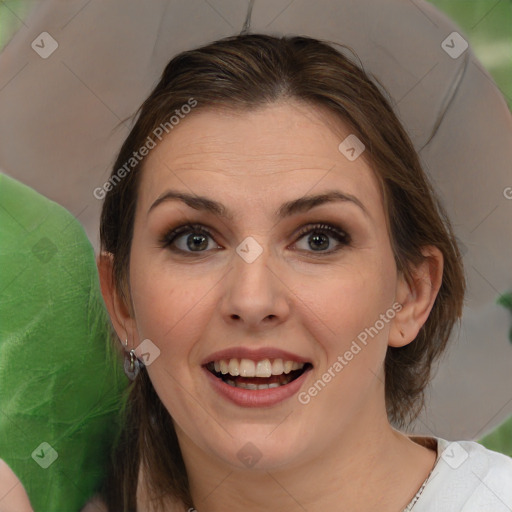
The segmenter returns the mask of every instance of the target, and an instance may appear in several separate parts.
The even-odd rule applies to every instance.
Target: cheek
[[[184,357],[194,340],[199,339],[204,328],[202,324],[207,321],[208,316],[205,310],[207,306],[207,292],[213,285],[206,276],[187,277],[180,273],[168,268],[159,269],[157,265],[139,265],[135,257],[132,262],[134,270],[131,274],[131,287],[137,327],[140,340],[148,338],[158,346],[164,359],[176,359],[177,355]]]
[[[198,376],[190,371],[190,363],[197,341],[204,338],[208,320],[211,313],[207,297],[208,290],[213,286],[206,276],[197,279],[169,272],[157,272],[153,270],[139,275],[132,283],[137,328],[140,340],[149,339],[160,349],[159,357],[146,368],[154,388],[160,399],[175,421],[186,425],[190,417],[197,421],[197,412],[189,400],[190,390],[194,389],[194,380]],[[193,428],[188,424],[187,431]]]
[[[353,341],[359,338],[367,354],[363,357],[357,357],[362,361],[369,357],[367,363],[374,358],[380,359],[386,346],[390,320],[393,318],[389,311],[393,304],[396,284],[394,262],[391,255],[379,253],[376,257],[375,252],[369,250],[366,254],[360,256],[351,264],[333,270],[323,276],[316,276],[310,280],[302,280],[300,287],[296,288],[297,295],[301,300],[296,303],[301,309],[300,320],[306,331],[311,333],[324,350],[330,363],[349,349]],[[378,320],[387,313],[385,320]],[[370,344],[370,341],[380,342]]]

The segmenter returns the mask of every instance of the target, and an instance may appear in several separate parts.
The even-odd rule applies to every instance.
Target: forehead
[[[336,188],[359,197],[364,202],[374,203],[377,207],[381,204],[379,187],[373,172],[363,155],[352,162],[338,149],[341,142],[351,135],[350,127],[324,108],[296,101],[288,101],[273,104],[250,111],[198,109],[181,120],[151,151],[146,158],[140,184],[138,205],[146,211],[157,197],[170,188],[200,195],[208,195],[222,201],[226,196],[259,206],[277,194],[283,201],[308,193],[318,193],[323,190]]]

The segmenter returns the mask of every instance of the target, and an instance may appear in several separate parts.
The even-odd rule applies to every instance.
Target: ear
[[[125,340],[128,339],[128,347],[137,345],[137,333],[135,320],[132,308],[127,306],[120,292],[115,286],[113,278],[113,254],[106,252],[101,252],[97,258],[97,264],[102,295],[110,317],[113,326],[119,338],[124,345]]]
[[[388,342],[388,346],[399,347],[404,346],[413,341],[429,316],[442,283],[444,260],[441,250],[434,246],[424,246],[421,252],[426,258],[420,265],[413,269],[412,283],[408,283],[404,276],[401,272],[397,285],[396,301],[403,306],[396,314],[391,327]]]

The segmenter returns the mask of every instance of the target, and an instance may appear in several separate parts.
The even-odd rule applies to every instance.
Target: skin
[[[137,204],[129,274],[132,305],[122,302],[119,292],[110,286],[111,260],[105,253],[97,259],[103,294],[119,339],[129,338],[127,351],[149,338],[161,352],[147,368],[156,392],[173,418],[190,481],[193,500],[199,511],[216,512],[236,507],[243,510],[307,511],[336,510],[342,502],[345,510],[397,512],[407,505],[432,469],[436,454],[390,427],[385,409],[383,365],[387,347],[411,343],[428,317],[441,284],[443,259],[437,247],[425,247],[426,262],[415,269],[415,282],[410,286],[396,269],[377,180],[363,156],[351,162],[338,150],[339,143],[352,132],[327,112],[296,101],[279,102],[250,113],[204,110],[189,115],[147,156]],[[269,408],[244,408],[226,401],[213,391],[199,364],[216,350],[237,346],[278,347],[307,358],[314,366],[301,390],[308,390],[349,347],[359,333],[376,322],[397,301],[403,309],[305,406],[295,396]],[[333,188],[358,197],[368,214],[351,202],[327,203],[277,222],[272,215],[284,202]],[[187,248],[187,232],[174,245],[193,255],[187,258],[160,246],[158,241],[169,229],[190,222],[206,225],[214,233],[202,253]],[[233,213],[233,222],[191,208],[180,202],[166,202],[147,213],[153,202],[169,188],[205,196],[221,202]],[[300,228],[318,222],[336,224],[351,236],[351,244],[341,245],[329,235],[329,248],[320,250],[304,235],[297,237]],[[263,254],[249,264],[235,252],[238,245],[250,235],[263,247]],[[250,441],[262,455],[256,466],[248,469],[236,454]]]
[[[28,496],[21,482],[6,462],[0,459],[0,512],[33,512]]]
[[[6,462],[0,459],[0,512],[34,512],[27,493],[22,483]],[[94,496],[79,512],[109,512],[99,496]]]

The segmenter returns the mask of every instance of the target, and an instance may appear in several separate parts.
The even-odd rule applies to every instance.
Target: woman
[[[267,510],[309,510],[339,509],[364,511],[459,510],[476,488],[475,507],[512,503],[505,481],[512,479],[512,460],[469,441],[452,444],[434,437],[411,437],[402,432],[421,411],[432,367],[445,348],[454,323],[461,316],[465,287],[462,263],[450,224],[421,168],[417,154],[387,100],[364,71],[327,43],[304,37],[276,37],[254,34],[230,37],[172,58],[155,89],[139,109],[139,117],[120,151],[105,190],[100,232],[102,251],[98,263],[103,295],[117,336],[123,342],[128,372],[134,380],[126,404],[125,425],[118,441],[104,495],[109,510]]]

